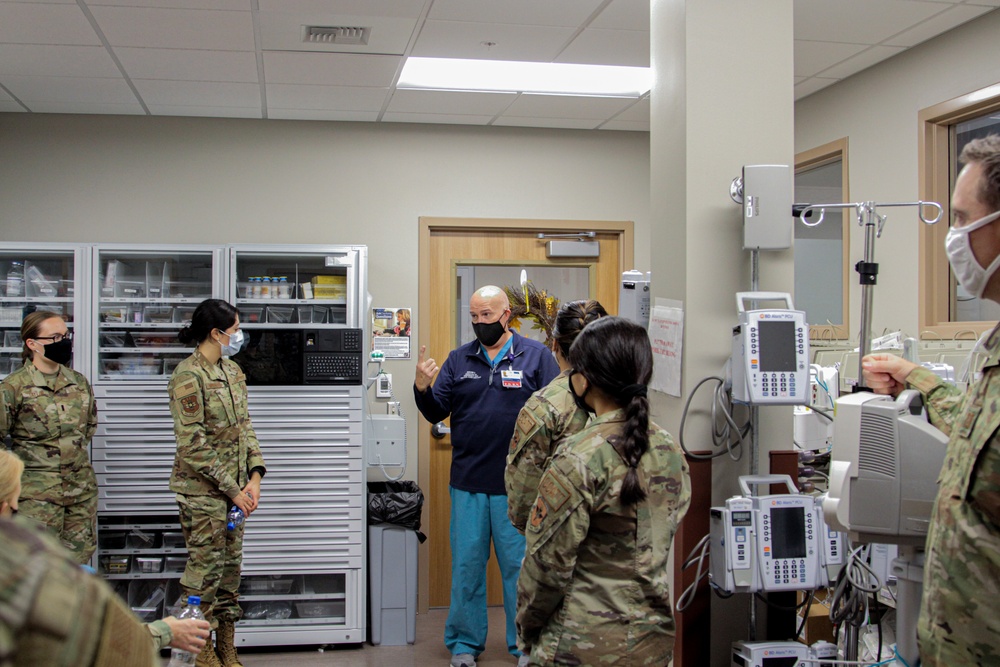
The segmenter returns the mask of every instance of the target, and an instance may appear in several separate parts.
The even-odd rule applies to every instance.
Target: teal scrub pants
[[[516,613],[517,582],[525,550],[525,538],[510,523],[507,512],[508,504],[506,495],[466,492],[450,487],[451,506],[450,541],[452,560],[451,598],[449,614],[445,626],[445,644],[452,655],[467,653],[477,656],[484,651],[488,628],[487,603],[487,566],[492,538],[503,581],[503,601],[506,619],[506,642],[510,653],[519,657],[515,620]]]

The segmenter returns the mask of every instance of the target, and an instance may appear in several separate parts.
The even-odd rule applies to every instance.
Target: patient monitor
[[[843,396],[837,399],[828,493],[822,504],[827,522],[838,529],[849,532],[854,541],[924,546],[937,489],[936,481],[942,466],[948,438],[922,416],[922,402],[919,392],[905,389],[895,400],[888,396],[864,393]]]

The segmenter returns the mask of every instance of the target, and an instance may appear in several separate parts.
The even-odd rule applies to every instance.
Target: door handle
[[[451,429],[442,422],[436,422],[431,428],[431,434],[433,438],[439,439],[443,439],[447,435],[451,433]]]

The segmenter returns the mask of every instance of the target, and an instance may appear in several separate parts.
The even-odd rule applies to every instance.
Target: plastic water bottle
[[[188,603],[178,615],[178,619],[183,619],[192,618],[200,620],[204,620],[204,616],[200,608],[200,596],[188,596]],[[174,648],[171,652],[171,657],[167,667],[183,667],[195,664],[195,656],[189,652]]]
[[[242,510],[238,506],[234,506],[227,514],[227,530],[231,531],[245,522],[245,516]]]

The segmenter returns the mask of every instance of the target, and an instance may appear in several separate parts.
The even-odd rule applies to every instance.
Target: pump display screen
[[[796,368],[796,325],[794,321],[771,321],[761,320],[758,322],[760,357],[760,370],[764,372],[794,372]]]
[[[770,509],[772,555],[774,559],[793,558],[806,558],[805,521],[804,508],[798,507],[779,508],[775,507]]]
[[[795,667],[799,662],[799,658],[795,656],[789,656],[787,657],[767,657],[763,658],[761,663],[763,667]]]

